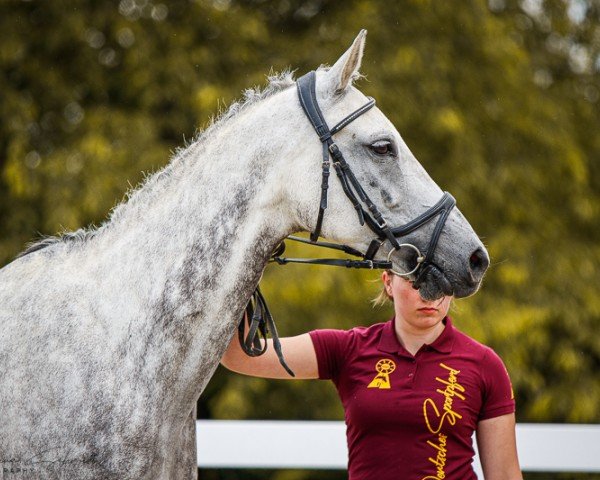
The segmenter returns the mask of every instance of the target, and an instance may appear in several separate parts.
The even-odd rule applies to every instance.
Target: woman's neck
[[[395,333],[397,338],[400,343],[411,355],[415,355],[423,345],[433,343],[441,334],[445,327],[445,323],[442,321],[428,328],[416,328],[403,321],[396,316],[395,323]]]

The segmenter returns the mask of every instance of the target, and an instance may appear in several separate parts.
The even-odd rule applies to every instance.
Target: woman
[[[298,379],[332,379],[344,405],[349,453],[349,480],[391,480],[474,479],[472,435],[476,430],[480,458],[486,480],[522,480],[517,456],[515,436],[515,404],[509,377],[501,360],[492,350],[458,331],[447,316],[452,297],[444,297],[435,301],[425,301],[406,279],[386,270],[382,275],[384,289],[382,293],[393,301],[395,316],[389,322],[347,330],[319,330],[281,340],[286,360]],[[234,338],[221,362],[226,368],[243,374],[269,378],[289,379],[271,347],[263,356],[251,358],[245,355]]]

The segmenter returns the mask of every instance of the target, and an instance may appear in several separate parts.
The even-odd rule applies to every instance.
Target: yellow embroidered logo
[[[395,369],[396,367],[395,363],[389,359],[382,359],[377,362],[375,367],[378,373],[368,386],[368,388],[390,389],[391,387],[389,376]]]
[[[437,388],[436,393],[440,394],[443,398],[443,406],[440,407],[433,398],[426,398],[423,404],[423,411],[425,423],[430,433],[434,435],[434,441],[428,439],[426,443],[434,449],[435,458],[429,456],[428,461],[432,464],[435,469],[435,474],[425,476],[420,480],[442,480],[446,478],[446,471],[445,471],[448,448],[448,438],[447,434],[442,432],[442,427],[446,426],[448,429],[456,425],[457,421],[462,420],[462,415],[455,410],[453,402],[457,399],[462,401],[466,401],[466,388],[458,382],[461,371],[453,368],[441,362],[439,365],[447,376],[447,378],[436,377],[435,380],[444,387],[442,388]]]

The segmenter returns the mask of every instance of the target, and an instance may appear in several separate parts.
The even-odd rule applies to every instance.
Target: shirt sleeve
[[[309,333],[315,349],[318,365],[319,379],[330,379],[335,381],[338,377],[348,351],[348,346],[350,338],[350,332],[345,330],[323,329],[310,331]]]
[[[493,350],[488,348],[482,360],[483,398],[482,406],[478,420],[484,420],[515,412],[515,401],[512,387],[508,372],[501,359]]]

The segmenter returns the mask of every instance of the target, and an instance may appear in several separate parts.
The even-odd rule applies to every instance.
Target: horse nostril
[[[482,278],[489,265],[489,258],[487,253],[483,249],[479,248],[470,255],[469,260],[469,268],[472,278],[475,282],[479,282]]]

